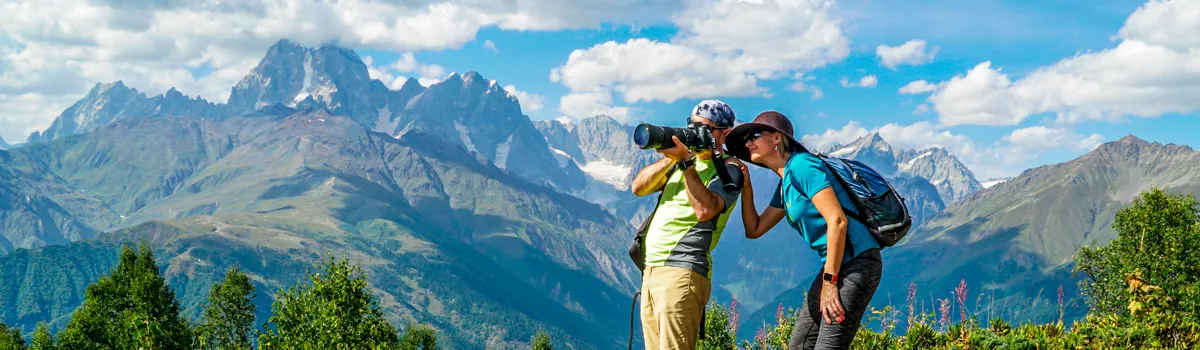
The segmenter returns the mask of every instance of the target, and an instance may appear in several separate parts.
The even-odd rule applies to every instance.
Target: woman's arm
[[[754,201],[754,194],[749,172],[745,164],[736,158],[731,158],[733,162],[737,163],[742,171],[744,180],[741,193],[742,209],[742,218],[745,230],[746,237],[750,239],[755,239],[761,237],[782,219],[785,212],[779,208],[768,206],[761,215],[757,212]]]
[[[844,248],[847,237],[847,219],[832,187],[826,187],[811,198],[812,202],[827,222],[826,241],[827,245],[824,272],[830,273],[841,278],[840,271],[841,264],[844,254]],[[840,303],[837,284],[825,281],[822,288],[822,313],[825,317],[827,323],[839,322],[843,320],[844,311]]]
[[[747,238],[752,239],[759,238],[772,228],[783,218],[785,211],[779,208],[768,206],[761,215],[757,213],[753,199],[753,191],[748,185],[743,189],[742,208],[742,217]]]

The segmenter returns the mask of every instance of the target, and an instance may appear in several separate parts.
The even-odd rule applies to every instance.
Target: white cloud
[[[516,96],[523,112],[529,115],[533,115],[540,112],[544,104],[544,96],[523,91],[518,90],[514,85],[506,85],[504,89],[515,96]]]
[[[916,107],[912,113],[915,114],[921,114],[926,113],[930,110],[929,109],[927,104],[921,104]]]
[[[1041,155],[1048,151],[1065,150],[1087,152],[1104,143],[1104,137],[1099,134],[1085,136],[1077,134],[1072,129],[1039,126],[1017,129],[990,145],[980,144],[965,135],[955,134],[944,126],[925,121],[904,125],[893,123],[870,129],[865,128],[858,121],[851,121],[839,129],[829,129],[820,134],[804,135],[801,139],[804,144],[815,150],[825,150],[836,143],[847,144],[876,131],[886,142],[899,149],[924,149],[932,147],[942,147],[961,161],[981,179],[1013,176],[1033,165]]]
[[[841,79],[841,85],[844,87],[861,87],[868,88],[877,86],[878,80],[876,76],[872,75],[868,75],[859,79],[859,81],[852,83],[846,78]]]
[[[624,106],[620,107],[613,106],[612,97],[612,92],[601,90],[583,93],[573,93],[560,97],[560,110],[567,118],[579,119],[583,116],[607,115],[622,123],[627,123],[631,121],[632,117],[632,111],[631,107]]]
[[[801,81],[796,81],[788,87],[797,92],[812,92],[812,100],[815,100],[823,98],[823,93],[821,89],[815,86],[808,85]]]
[[[832,1],[761,1],[715,0],[711,1],[688,1],[688,7],[670,19],[681,29],[668,43],[641,38],[620,42],[611,41],[571,52],[565,64],[552,70],[550,79],[571,88],[572,94],[592,94],[611,91],[620,94],[626,104],[647,101],[672,102],[679,99],[745,96],[771,96],[770,92],[758,85],[761,80],[777,79],[844,59],[849,53],[849,43],[839,27],[839,22],[828,14]],[[570,117],[587,117],[573,114],[564,103],[559,110]],[[580,100],[599,101],[594,98],[580,96]]]
[[[1116,36],[1122,40],[1115,47],[1097,52],[1082,53],[1036,70],[1015,82],[985,61],[964,75],[957,76],[930,97],[942,123],[949,125],[1016,125],[1034,114],[1053,113],[1060,124],[1071,124],[1089,120],[1112,121],[1131,116],[1154,118],[1170,113],[1191,113],[1200,110],[1200,70],[1200,26],[1195,19],[1200,13],[1200,1],[1150,1],[1133,13]]]
[[[495,45],[491,40],[485,40],[483,47],[492,51],[495,53],[499,53],[498,50]]]
[[[418,63],[411,52],[401,54],[394,62],[383,66],[375,66],[373,56],[363,56],[363,61],[368,67],[368,72],[371,78],[380,80],[391,89],[400,89],[410,78],[417,79],[418,83],[427,87],[444,79],[447,75],[446,69],[440,65]]]
[[[401,52],[454,49],[474,40],[479,29],[493,25],[503,30],[550,30],[599,27],[603,23],[657,22],[683,8],[679,1],[613,3],[605,0],[585,0],[565,2],[559,0],[427,1],[346,0],[333,2],[309,0],[256,0],[231,2],[215,0],[135,2],[122,1],[54,0],[15,0],[0,3],[0,71],[1,132],[7,138],[25,139],[17,134],[47,127],[61,109],[49,102],[80,99],[94,83],[119,80],[149,95],[161,94],[173,86],[189,97],[198,95],[215,102],[225,102],[233,85],[254,67],[270,45],[283,38],[308,47],[332,43],[343,47]],[[195,77],[190,70],[199,69],[213,73]]]
[[[915,66],[930,62],[934,59],[939,49],[935,46],[927,51],[925,40],[910,40],[899,46],[891,47],[884,45],[879,45],[876,50],[876,54],[880,59],[882,65],[894,69],[900,65],[911,65]]]
[[[815,135],[805,135],[800,137],[800,141],[808,148],[814,151],[825,150],[836,144],[844,144],[849,143],[868,134],[868,130],[864,128],[856,121],[851,121],[842,128],[837,130],[833,129],[827,129],[824,133]]]
[[[937,89],[937,86],[930,83],[924,80],[918,80],[909,83],[899,89],[899,93],[904,94],[919,94],[931,92]]]
[[[1064,149],[1089,151],[1097,147],[1104,142],[1104,138],[1099,134],[1093,134],[1089,136],[1082,136],[1067,128],[1054,128],[1043,126],[1035,126],[1015,130],[1003,137],[1004,141],[1008,142],[1014,150],[1020,153],[1034,153],[1050,149]]]

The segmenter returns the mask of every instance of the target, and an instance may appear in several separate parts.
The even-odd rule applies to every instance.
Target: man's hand
[[[656,149],[657,152],[672,160],[677,162],[683,160],[689,159],[693,156],[686,146],[675,136],[671,136],[675,145],[674,147],[663,149]]]

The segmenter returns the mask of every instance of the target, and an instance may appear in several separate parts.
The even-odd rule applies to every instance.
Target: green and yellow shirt
[[[707,189],[721,196],[724,200],[724,207],[721,213],[712,219],[703,222],[699,221],[689,199],[684,178],[684,171],[678,170],[673,171],[662,189],[663,193],[659,200],[657,209],[647,229],[645,242],[646,250],[645,266],[671,266],[687,268],[707,277],[712,278],[711,266],[712,262],[710,253],[715,248],[735,204],[739,197],[743,180],[743,175],[739,167],[731,162],[725,164],[733,183],[738,184],[737,189],[730,193],[724,190],[713,161],[696,158],[695,169],[700,178],[706,185]]]

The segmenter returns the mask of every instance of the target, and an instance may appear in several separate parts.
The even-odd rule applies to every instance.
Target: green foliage
[[[26,345],[24,339],[22,338],[20,330],[15,328],[9,328],[5,323],[0,323],[0,349],[25,349]]]
[[[32,338],[31,345],[27,348],[30,350],[50,350],[57,349],[54,338],[45,322],[39,322],[36,330]]]
[[[552,347],[549,336],[544,330],[539,330],[533,338],[531,342],[533,345],[533,350],[552,350]]]
[[[310,284],[299,284],[287,290],[281,290],[272,307],[273,312],[269,319],[276,329],[268,329],[261,335],[259,343],[261,349],[396,349],[401,345],[397,330],[383,318],[382,312],[368,289],[367,282],[357,266],[350,266],[348,260],[335,259],[321,261],[321,271],[309,274]]]
[[[197,342],[200,349],[247,350],[252,348],[251,344],[253,325],[256,309],[252,301],[254,297],[254,288],[245,272],[235,267],[230,267],[222,281],[212,287],[203,315],[197,329]]]
[[[130,349],[146,348],[161,349],[182,349],[191,347],[192,333],[187,323],[179,314],[179,306],[174,293],[162,277],[150,247],[143,243],[137,252],[125,245],[120,255],[119,262],[109,275],[88,286],[84,303],[78,308],[60,338],[60,347],[71,349],[107,349],[111,348]]]
[[[734,345],[735,335],[734,331],[736,326],[734,313],[736,312],[736,304],[729,308],[714,302],[710,302],[707,306],[703,323],[704,331],[704,338],[698,340],[697,349],[704,350],[731,349]]]
[[[1181,317],[1195,319],[1200,313],[1200,253],[1200,216],[1197,212],[1197,201],[1193,195],[1176,195],[1154,188],[1135,198],[1131,205],[1117,212],[1113,225],[1118,237],[1103,247],[1080,247],[1075,273],[1082,272],[1088,277],[1081,282],[1081,288],[1088,297],[1094,311],[1106,314],[1129,315],[1130,294],[1126,292],[1126,275],[1140,270],[1141,278],[1147,283],[1161,287],[1160,295],[1165,298],[1163,306],[1179,312]]]
[[[418,325],[410,324],[406,329],[404,334],[400,339],[400,349],[407,350],[432,350],[437,349],[437,340],[434,330],[425,325]]]

